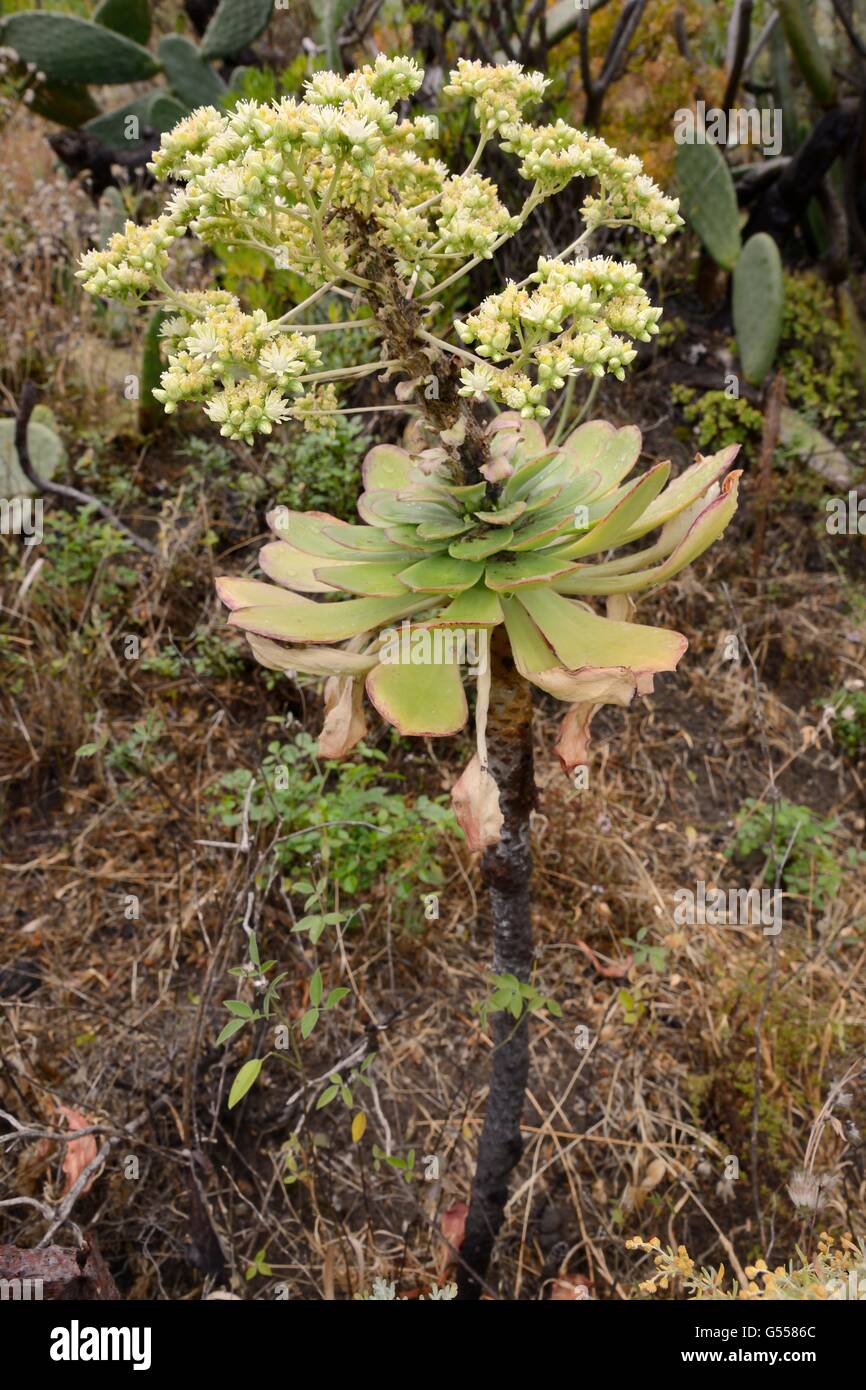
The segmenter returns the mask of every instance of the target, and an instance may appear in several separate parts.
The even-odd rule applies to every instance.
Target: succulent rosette
[[[444,450],[412,453],[396,446],[376,445],[366,457],[358,509],[362,524],[352,525],[326,513],[275,508],[267,517],[275,537],[259,553],[264,579],[225,576],[216,582],[232,626],[244,632],[258,661],[270,669],[328,677],[320,752],[327,757],[345,756],[365,734],[364,691],[379,714],[405,736],[434,737],[455,734],[470,718],[458,643],[429,644],[435,631],[475,636],[504,623],[516,667],[527,680],[569,705],[555,749],[566,772],[585,759],[591,715],[601,703],[624,705],[652,690],[655,673],[674,670],[688,643],[678,632],[599,614],[588,601],[603,597],[614,615],[631,610],[622,598],[663,584],[691,563],[721,535],[736,510],[739,471],[729,471],[739,446],[702,457],[671,481],[669,462],[659,462],[632,477],[641,447],[640,431],[595,420],[580,425],[560,447],[551,447],[537,422],[504,412],[489,426],[490,454],[486,481],[465,485],[453,480]],[[455,807],[473,848],[498,838],[498,795],[486,769],[484,734],[489,676],[481,663],[475,715],[479,750],[454,789]],[[657,532],[649,546],[631,544]]]

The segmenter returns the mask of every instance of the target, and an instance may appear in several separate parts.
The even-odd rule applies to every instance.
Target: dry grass
[[[389,921],[386,883],[336,956],[304,946],[289,931],[298,903],[285,893],[265,831],[255,830],[247,853],[196,844],[226,836],[207,813],[207,791],[228,768],[256,765],[268,737],[263,720],[284,704],[252,668],[244,680],[153,677],[118,655],[130,614],[149,614],[145,650],[186,629],[200,605],[217,622],[197,544],[212,518],[199,510],[156,567],[137,557],[138,585],[89,649],[70,652],[70,630],[85,631],[95,583],[69,613],[50,606],[37,579],[11,608],[10,635],[28,653],[27,687],[6,697],[1,773],[7,801],[4,963],[37,962],[39,988],[4,1001],[3,1107],[31,1131],[13,1144],[6,1192],[59,1203],[63,1144],[40,1137],[57,1129],[56,1102],[68,1103],[100,1124],[107,1149],[95,1186],[77,1199],[69,1219],[94,1229],[125,1293],[192,1299],[219,1282],[216,1231],[234,1290],[267,1298],[279,1282],[296,1298],[352,1297],[381,1274],[414,1291],[445,1274],[442,1215],[466,1199],[490,1045],[471,1004],[486,993],[488,933],[474,865],[449,844],[439,921],[398,930]],[[863,840],[862,774],[836,754],[811,702],[859,669],[855,620],[838,621],[847,599],[842,578],[774,569],[757,584],[735,578],[736,555],[719,555],[661,596],[652,613],[690,633],[693,647],[681,670],[635,711],[603,711],[594,728],[590,789],[578,794],[552,765],[556,712],[551,701],[538,707],[537,968],[540,987],[560,1000],[565,1014],[536,1022],[525,1144],[489,1289],[495,1297],[543,1298],[557,1277],[581,1275],[598,1298],[627,1297],[643,1272],[622,1243],[635,1229],[686,1244],[698,1262],[746,1263],[759,1252],[784,1261],[805,1232],[785,1191],[826,1098],[845,1070],[863,1067],[863,878],[852,872],[825,912],[791,901],[777,947],[756,928],[676,926],[672,894],[692,882],[740,882],[723,855],[741,799],[769,791],[768,753],[781,794],[839,816],[847,843]],[[255,927],[263,951],[281,961],[292,1016],[303,1012],[315,959],[329,961],[330,983],[351,974],[359,993],[309,1040],[299,1078],[275,1065],[235,1111],[226,1110],[227,1088],[249,1044],[215,1047],[224,997],[237,991],[226,970],[244,958],[244,925]],[[828,1182],[822,1224],[860,1231],[864,1191],[859,1147],[836,1115],[824,1123],[813,1163]],[[168,729],[153,765],[121,774],[104,760],[73,756],[100,724],[119,742],[149,710],[158,710]],[[330,1071],[354,1064],[376,1051],[365,1138],[353,1144],[346,1110],[313,1108]],[[437,745],[433,761],[395,759],[411,793],[454,776],[461,755]],[[372,1161],[372,1144],[397,1155],[438,1158],[439,1179],[411,1182]],[[630,963],[625,940],[643,926],[667,954],[663,973]],[[47,1228],[41,1211],[14,1209],[15,1240],[34,1244]],[[722,660],[725,634],[740,629],[758,668]],[[755,1032],[760,1015],[760,1131],[753,1147]],[[304,1176],[291,1186],[282,1181],[290,1136]],[[273,1275],[243,1277],[262,1246]],[[621,989],[640,999],[640,1018],[627,1022]],[[318,699],[307,691],[305,723],[315,730]],[[849,1117],[856,1122],[865,1097],[855,1082]],[[127,894],[140,898],[139,919],[124,918]],[[138,1180],[123,1176],[129,1154],[140,1160]],[[739,1159],[739,1181],[724,1178],[729,1155]],[[757,1210],[751,1179],[753,1151],[759,1170]]]

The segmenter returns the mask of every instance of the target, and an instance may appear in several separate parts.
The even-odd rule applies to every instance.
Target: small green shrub
[[[808,807],[782,799],[775,803],[775,818],[772,805],[749,798],[744,803],[738,817],[733,841],[726,851],[727,856],[743,860],[759,850],[767,857],[763,881],[771,885],[775,882],[776,866],[784,860],[781,878],[782,887],[790,893],[810,898],[816,908],[821,909],[839,891],[844,867],[837,855],[838,819],[820,817]],[[866,854],[850,849],[845,857],[851,866],[866,860]]]
[[[692,388],[674,384],[670,395],[674,402],[683,406],[683,416],[690,425],[701,449],[709,447],[716,451],[729,445],[760,439],[763,423],[762,414],[743,397],[732,397],[722,390],[707,391],[698,397]]]
[[[817,425],[836,425],[844,428],[863,405],[856,367],[857,355],[848,330],[839,321],[832,290],[814,271],[785,275],[785,304],[779,366],[784,375],[788,403]]]
[[[276,439],[268,444],[264,455],[274,502],[295,510],[324,510],[343,518],[354,519],[358,492],[361,487],[361,464],[370,441],[357,421],[337,415],[333,431],[298,431],[294,438]]]
[[[183,453],[193,461],[192,473],[211,488],[218,484],[245,501],[285,506],[293,510],[323,510],[345,519],[354,517],[357,495],[361,488],[361,464],[370,442],[359,422],[344,416],[335,416],[333,429],[306,431],[299,427],[283,437],[270,439],[260,455],[261,473],[248,471],[239,465],[237,454],[224,444],[194,436],[186,442]]]
[[[46,510],[44,525],[44,549],[50,560],[49,584],[52,592],[74,589],[85,590],[93,583],[99,572],[97,601],[102,608],[108,608],[127,598],[129,588],[138,582],[136,570],[115,561],[132,550],[132,543],[110,523],[95,515],[93,505],[86,505],[73,512],[54,507]]]
[[[240,651],[236,644],[226,640],[222,634],[211,632],[199,625],[185,642],[163,647],[157,652],[151,653],[142,658],[141,669],[166,678],[175,679],[182,676],[190,667],[196,675],[213,679],[224,679],[240,673],[245,669],[246,664]]]
[[[307,867],[313,854],[320,853],[333,883],[350,898],[367,891],[383,876],[399,868],[400,874],[389,878],[388,889],[405,919],[410,903],[418,904],[421,885],[434,889],[443,881],[440,841],[444,832],[453,830],[456,823],[443,798],[431,799],[424,795],[410,799],[392,785],[402,779],[380,767],[387,759],[381,751],[360,745],[360,763],[318,762],[315,741],[303,731],[290,742],[271,741],[249,802],[250,824],[279,825],[287,836],[311,826],[310,832],[276,845],[277,862],[288,874]],[[223,826],[231,828],[240,824],[252,773],[245,768],[224,775],[213,793],[213,811]]]

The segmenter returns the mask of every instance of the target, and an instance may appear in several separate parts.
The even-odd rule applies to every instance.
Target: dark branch
[[[152,543],[134,533],[117,517],[115,513],[97,498],[76,488],[41,479],[35,471],[30,457],[27,435],[29,422],[37,399],[36,387],[28,380],[22,388],[15,428],[15,446],[22,471],[37,492],[53,494],[87,505],[92,505],[113,525],[130,538],[132,542],[147,554],[157,556],[158,552]]]

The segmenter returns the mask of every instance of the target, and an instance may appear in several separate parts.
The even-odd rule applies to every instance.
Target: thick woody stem
[[[400,359],[404,371],[412,378],[428,380],[428,387],[418,389],[417,397],[424,414],[436,433],[451,432],[462,424],[462,438],[452,446],[452,452],[459,462],[465,484],[483,481],[480,470],[490,457],[483,427],[467,400],[459,395],[460,365],[454,356],[432,345],[421,333],[425,327],[424,306],[409,298],[389,256],[376,243],[377,224],[374,219],[344,212],[356,235],[355,263],[370,284],[363,294],[381,325],[387,359]]]
[[[491,686],[486,729],[489,771],[498,785],[503,822],[500,842],[483,852],[482,873],[493,919],[493,972],[528,982],[532,964],[530,813],[535,803],[532,736],[532,700],[529,686],[516,670],[505,628],[495,628],[490,642]],[[519,1021],[501,1010],[490,1017],[494,1049],[487,1100],[458,1275],[459,1298],[472,1301],[479,1297],[496,1236],[503,1221],[510,1175],[523,1153],[520,1125],[529,1068],[529,1033],[526,1013]],[[419,393],[419,403],[433,430],[461,435],[454,447],[465,483],[479,482],[490,452],[482,425],[466,400],[459,395],[459,364],[423,337],[422,307],[408,298],[388,259],[375,249],[374,228],[357,218],[357,231],[364,250],[358,262],[374,288],[364,291],[382,327],[388,358],[399,358],[411,377],[433,377],[437,389]]]
[[[530,813],[535,803],[532,738],[532,706],[530,688],[515,668],[506,634],[501,626],[494,631],[491,643],[491,693],[487,729],[489,769],[498,784],[504,821],[500,842],[484,852],[481,871],[493,918],[493,973],[515,975],[522,983],[529,980],[532,962]],[[491,1019],[494,1048],[487,1103],[473,1182],[458,1279],[459,1297],[463,1300],[477,1300],[504,1213],[510,1177],[523,1152],[520,1125],[529,1068],[529,1038],[526,1012],[517,1023],[509,1013],[497,1012]]]

